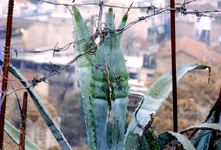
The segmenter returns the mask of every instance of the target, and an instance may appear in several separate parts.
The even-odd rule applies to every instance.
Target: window
[[[11,62],[16,68],[21,69],[21,61],[20,60],[12,59]]]
[[[29,70],[37,70],[37,64],[33,62],[29,61],[23,61],[24,69]]]
[[[41,64],[41,70],[50,71],[51,68],[52,70],[52,65],[50,64]]]
[[[153,75],[154,74],[147,73],[147,77],[151,77],[152,79]]]
[[[129,78],[132,79],[137,79],[137,73],[129,73]]]
[[[144,55],[143,67],[146,68],[155,69],[156,67],[156,61],[153,55]]]

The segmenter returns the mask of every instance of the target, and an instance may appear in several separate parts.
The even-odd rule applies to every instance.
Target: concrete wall
[[[194,23],[181,21],[177,21],[176,24],[176,38],[188,37],[189,38],[194,39],[194,35],[195,31]]]
[[[210,41],[216,41],[220,38],[218,37],[221,37],[221,21],[217,22],[219,21],[216,21],[212,22],[212,29],[210,35]]]
[[[181,52],[177,53],[176,57],[177,63],[176,61],[177,65],[184,64],[197,63],[198,61],[198,60],[191,56],[185,53]],[[165,57],[162,58],[158,59],[157,60],[157,70],[165,72],[167,70],[171,70],[172,66],[171,68],[171,57],[169,56]]]

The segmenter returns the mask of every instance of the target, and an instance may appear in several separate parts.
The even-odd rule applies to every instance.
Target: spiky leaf
[[[113,13],[113,9],[109,9],[106,19],[105,27],[104,28],[104,32],[108,32],[108,34],[101,37],[101,45],[96,49],[95,56],[93,54],[89,55],[91,56],[85,55],[79,58],[77,63],[81,92],[84,102],[83,104],[85,109],[86,123],[90,149],[123,149],[124,131],[128,100],[127,96],[127,92],[122,91],[119,86],[126,91],[129,89],[128,82],[128,75],[120,44],[120,39],[122,35],[119,31],[114,32],[115,28]],[[92,46],[94,41],[90,41],[91,34],[89,33],[88,29],[79,12],[74,6],[71,11],[69,7],[69,9],[73,17],[74,27],[74,42],[83,39],[87,39],[82,42],[77,42],[75,45],[75,54],[77,55],[88,50],[85,44],[92,42]],[[119,27],[122,28],[125,26],[127,18],[127,13],[123,18]],[[106,38],[107,35],[110,38]]]
[[[162,133],[158,138],[159,143],[163,144],[162,143],[164,144],[160,146],[162,146],[162,147],[166,145],[169,142],[171,142],[173,141],[174,144],[174,145],[178,144],[178,142],[180,143],[181,143],[184,149],[187,150],[195,150],[195,148],[192,144],[190,140],[189,140],[184,136],[181,134],[170,131],[169,131]],[[176,138],[177,140],[177,142],[174,141],[173,140]],[[167,140],[169,139],[170,141]]]
[[[151,114],[156,114],[157,110],[160,108],[171,92],[172,90],[172,71],[168,71],[165,73],[152,85],[147,93],[145,93],[144,98],[143,104],[141,106],[141,102],[139,103],[137,108],[135,111],[137,115],[135,117],[135,113],[133,113],[133,116],[126,133],[125,143],[126,143],[128,136],[129,133],[132,132],[141,136],[143,135],[143,129],[137,125],[139,122],[140,126],[144,127],[148,124],[151,119]],[[190,64],[186,65],[181,65],[177,67],[177,81],[178,81],[188,72],[192,70],[199,69],[204,69],[208,68],[208,66],[199,64]],[[137,109],[140,108],[139,110]]]
[[[42,101],[36,92],[33,88],[29,81],[24,77],[20,71],[10,64],[9,67],[9,71],[26,87],[26,89],[31,97],[34,103],[38,109],[45,122],[51,131],[55,138],[58,142],[62,149],[67,150],[71,150],[71,148],[69,144],[65,138],[63,134],[58,127],[55,122],[51,115],[48,111],[44,104],[43,105]],[[2,61],[1,62],[2,64]]]
[[[188,131],[194,130],[195,129],[208,130],[212,130],[221,131],[221,124],[215,123],[202,123],[204,124],[194,125],[189,127],[185,129],[184,129],[181,131],[179,132],[182,134]]]
[[[219,130],[220,132],[220,128],[221,124],[215,124],[213,123],[215,119],[214,114],[215,116],[215,112],[217,109],[217,104],[219,100],[220,99],[218,99],[210,111],[204,123],[199,126],[203,128],[200,130],[195,135],[195,137],[193,143],[197,150],[209,150],[211,148],[215,148],[210,144],[214,144],[216,141],[214,140],[219,140],[220,138],[220,134],[214,134],[213,135],[214,131],[210,131],[213,130]],[[216,147],[216,148],[219,147],[219,141],[218,144]],[[195,128],[196,126],[193,126],[193,130]],[[206,125],[203,127],[201,126]],[[215,137],[212,136],[216,135],[215,136]],[[208,129],[212,129],[210,130]]]
[[[102,65],[100,70],[98,69],[93,71],[93,77],[94,81],[92,85],[93,89],[92,93],[94,98],[93,105],[93,110],[95,119],[97,146],[98,149],[123,149],[124,133],[126,115],[127,111],[127,107],[128,101],[127,92],[129,88],[128,83],[128,74],[126,68],[125,62],[120,44],[119,36],[115,36],[116,33],[110,33],[106,36],[112,36],[112,38],[103,38],[104,42],[98,49],[96,53],[96,62]],[[110,8],[106,17],[106,28],[113,30],[115,30],[114,17],[112,8]],[[124,17],[123,22],[120,27],[124,26],[127,17]],[[117,82],[119,82],[119,86]]]
[[[5,131],[14,142],[18,145],[19,145],[20,136],[20,132],[9,122],[6,119],[5,122],[4,129]],[[31,140],[26,136],[25,139],[25,149],[28,150],[40,150],[40,148]]]
[[[80,57],[77,61],[77,68],[79,79],[80,88],[83,101],[83,107],[85,115],[86,129],[86,131],[88,139],[90,149],[96,149],[95,129],[94,122],[94,118],[92,110],[93,99],[91,95],[91,84],[93,83],[92,74],[92,64],[90,60],[94,60],[95,54],[90,53],[92,54],[88,55],[84,55]],[[75,54],[76,56],[85,52],[91,49],[94,45],[92,39],[91,40],[92,35],[89,31],[87,26],[80,13],[77,9],[77,8],[73,7],[72,8],[67,7],[69,10],[72,16],[73,22],[73,26],[74,30],[73,33],[73,37],[74,41],[78,41],[84,39],[86,39],[85,40],[75,43]]]

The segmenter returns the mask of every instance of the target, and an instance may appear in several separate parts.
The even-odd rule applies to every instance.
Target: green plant
[[[89,31],[78,10],[75,7],[69,8],[73,18],[74,26],[74,41],[79,41],[75,45],[75,55],[86,54],[77,60],[78,71],[82,97],[84,101],[84,109],[86,117],[87,132],[90,149],[140,149],[159,149],[161,145],[157,141],[153,131],[150,127],[153,120],[153,116],[164,102],[168,96],[172,89],[171,80],[171,72],[169,71],[162,76],[151,86],[150,90],[146,93],[142,102],[138,106],[133,116],[126,133],[124,137],[124,129],[126,112],[127,112],[126,108],[128,101],[128,74],[126,70],[125,62],[120,45],[121,31],[126,23],[128,12],[125,15],[122,20],[121,24],[117,30],[115,29],[114,22],[114,17],[112,8],[110,8],[106,18],[105,28],[101,29],[98,29],[96,35],[100,37],[101,41],[98,48],[95,43],[95,39]],[[177,67],[177,80],[179,80],[183,75],[189,71],[197,69],[204,69],[209,68],[205,65],[192,64],[190,65],[182,65]],[[173,136],[177,138],[183,145],[185,149],[190,149],[194,148],[190,141],[180,134],[172,132],[166,132],[169,134],[163,137]],[[88,39],[88,40],[80,41],[81,39]],[[219,131],[221,126],[217,125]],[[211,129],[215,129],[212,126]]]
[[[71,148],[71,147],[67,141],[63,134],[58,127],[55,122],[48,110],[46,108],[41,99],[37,93],[34,89],[30,82],[24,77],[20,71],[10,64],[9,66],[9,70],[24,86],[31,97],[34,103],[39,111],[45,122],[48,126],[54,136],[58,142],[62,149],[66,150],[70,150]],[[5,122],[5,127],[4,129],[14,141],[18,144],[19,135],[16,130],[11,127],[13,127],[8,121],[6,124]],[[25,144],[26,149],[28,149],[28,145],[36,145],[30,140],[28,140]],[[2,60],[1,63],[2,65]],[[40,149],[39,147],[38,149]]]
[[[74,27],[74,40],[77,41],[75,45],[75,52],[78,57],[77,62],[78,72],[85,116],[87,134],[90,149],[95,150],[142,150],[153,150],[164,149],[168,145],[177,145],[188,150],[199,149],[203,146],[203,140],[210,144],[212,138],[216,147],[218,150],[220,144],[219,140],[220,134],[213,132],[221,130],[221,125],[210,120],[215,112],[214,107],[207,118],[206,123],[190,127],[177,133],[170,131],[164,133],[157,137],[151,127],[151,124],[157,111],[163,104],[172,90],[172,85],[171,70],[165,73],[151,86],[149,90],[144,96],[142,100],[133,114],[132,119],[125,135],[125,122],[127,110],[128,98],[128,75],[120,44],[120,40],[122,32],[127,20],[128,12],[124,16],[118,29],[115,30],[113,10],[110,8],[106,18],[106,23],[104,28],[99,28],[94,37],[89,31],[78,10],[74,6],[70,11],[73,17]],[[20,80],[22,84],[26,87],[35,104],[40,112],[46,123],[59,143],[62,149],[71,149],[63,135],[56,125],[51,116],[30,84],[17,69],[10,65],[9,68],[11,73]],[[198,69],[205,69],[209,66],[198,64],[191,64],[187,65],[181,65],[177,67],[177,80],[180,80],[187,72]],[[17,142],[19,134],[7,121],[4,128],[10,136]],[[194,141],[192,142],[181,134],[194,129],[201,130]],[[26,148],[31,150],[30,145],[38,149],[31,141],[26,141]],[[100,41],[99,46],[94,42],[97,37],[100,37]],[[205,132],[211,132],[210,135],[202,136]]]
[[[122,34],[116,35],[115,36],[116,32],[111,32],[105,29],[100,34],[98,30],[99,35],[103,36],[103,40],[101,37],[101,45],[97,48],[94,43],[92,36],[90,33],[79,12],[74,6],[72,10],[69,11],[73,14],[74,26],[74,41],[82,40],[82,38],[90,40],[81,42],[75,44],[75,52],[78,56],[81,52],[89,54],[80,57],[77,61],[78,71],[80,87],[81,88],[85,115],[86,120],[87,132],[90,148],[97,149],[107,149],[115,147],[122,149],[123,147],[124,135],[125,121],[126,117],[128,100],[127,93],[129,88],[128,83],[128,74],[126,68],[125,62],[119,40]],[[106,28],[113,30],[115,30],[114,19],[112,9],[110,9],[106,17]],[[125,25],[127,18],[127,13],[126,13],[118,29],[120,30]],[[104,38],[105,35],[110,36],[114,36],[111,38]],[[108,141],[99,140],[100,137]],[[94,50],[91,52],[89,51]]]

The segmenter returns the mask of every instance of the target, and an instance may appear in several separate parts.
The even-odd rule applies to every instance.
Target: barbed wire
[[[170,5],[167,6],[163,8],[157,7],[151,4],[151,6],[127,6],[129,7],[124,6],[120,6],[108,4],[105,4],[104,0],[97,3],[83,3],[79,4],[75,3],[60,3],[44,0],[38,0],[41,2],[47,3],[55,5],[72,6],[99,6],[99,8],[102,4],[102,7],[108,7],[124,9],[145,9],[147,10],[147,14],[150,10],[159,11],[165,9],[167,9],[167,11],[176,11],[178,13],[191,14],[195,14],[202,13],[202,14],[206,13],[217,12],[221,12],[220,10],[214,10],[198,11],[199,10],[188,11],[187,7],[185,6],[196,1],[198,0],[194,0],[186,2],[186,0],[182,3],[175,3],[176,7],[173,9],[170,8]]]
[[[112,5],[106,4],[102,1],[98,3],[91,3],[75,4],[59,3],[48,1],[43,0],[39,0],[39,1],[55,5],[72,6],[99,6],[100,9],[99,14],[99,18],[93,22],[99,21],[98,22],[98,26],[97,27],[94,23],[95,28],[100,32],[101,32],[102,18],[103,11],[103,7],[109,7],[125,9],[146,9],[147,14],[152,10],[153,10],[153,14],[137,17],[139,18],[131,22],[123,28],[121,29],[113,30],[106,28],[105,27],[103,31],[105,30],[109,32],[116,33],[115,35],[105,38],[111,38],[120,34],[133,26],[138,23],[145,20],[145,22],[149,18],[166,12],[175,11],[175,12],[185,16],[186,15],[194,15],[200,18],[203,17],[208,17],[221,18],[221,16],[207,15],[210,13],[217,13],[221,12],[221,10],[204,10],[206,11],[190,10],[185,6],[197,0],[194,0],[186,2],[186,0],[182,3],[176,3],[177,8],[176,6],[174,9],[171,9],[169,5],[163,8],[157,7],[152,5],[150,6],[138,6],[140,7],[128,6],[130,7]],[[77,41],[71,42],[62,47],[59,48],[57,43],[54,48],[42,50],[19,50],[15,47],[11,47],[11,52],[14,52],[18,57],[18,53],[40,53],[49,52],[53,51],[53,57],[56,52],[60,52],[65,51],[69,49],[71,45],[81,42],[85,41],[89,41],[92,38],[96,39],[97,37],[97,33],[93,33],[95,34],[90,37],[86,39],[82,39]]]
[[[100,32],[101,32],[102,18],[103,11],[103,7],[108,7],[126,9],[146,9],[146,11],[147,15],[152,9],[153,13],[145,16],[141,16],[137,19],[131,22],[123,28],[121,29],[113,30],[106,28],[105,27],[106,32],[107,30],[110,32],[116,33],[115,35],[105,38],[111,38],[120,34],[133,26],[138,23],[145,20],[145,22],[149,18],[166,12],[175,11],[175,12],[185,16],[188,15],[194,15],[200,18],[203,17],[208,17],[221,18],[221,16],[208,15],[208,14],[213,13],[220,13],[221,11],[221,10],[204,10],[206,11],[191,10],[187,9],[187,5],[191,3],[197,1],[195,0],[194,0],[186,2],[186,0],[182,3],[176,3],[176,7],[172,10],[169,5],[163,8],[157,7],[153,5],[149,6],[138,6],[140,7],[129,6],[129,7],[106,4],[102,1],[98,3],[88,3],[76,4],[58,3],[44,0],[40,0],[38,1],[55,5],[72,6],[99,6],[100,10],[99,13],[99,17],[94,22],[98,21],[98,25],[96,27],[96,22],[94,25],[96,29]],[[11,47],[11,52],[14,52],[18,57],[18,53],[40,53],[49,52],[53,51],[53,57],[56,52],[60,52],[65,51],[69,49],[71,45],[81,42],[89,40],[92,38],[96,39],[97,37],[96,33],[90,37],[86,39],[82,39],[77,41],[71,42],[62,47],[59,48],[57,43],[54,48],[42,50],[19,50],[15,47]]]

